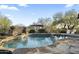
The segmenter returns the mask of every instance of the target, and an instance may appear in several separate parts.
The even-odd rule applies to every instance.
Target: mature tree
[[[50,26],[52,22],[50,21],[52,21],[51,18],[39,18],[37,23],[40,24],[42,24],[47,31],[50,32]]]
[[[3,16],[5,15],[0,15],[0,24],[1,28],[0,29],[2,29],[4,31],[8,30],[10,26],[12,23],[8,18],[9,17]]]
[[[51,21],[51,19],[49,18],[41,18],[43,17],[39,18],[37,23],[39,23],[43,25],[49,25]]]
[[[55,25],[63,23],[64,24],[64,28],[66,28],[68,30],[73,30],[78,24],[79,26],[79,20],[77,18],[77,13],[74,9],[67,11],[66,12],[62,14],[61,12],[59,16],[59,14],[58,12],[55,16],[54,14],[54,19],[53,17],[54,20],[52,24],[53,25]]]

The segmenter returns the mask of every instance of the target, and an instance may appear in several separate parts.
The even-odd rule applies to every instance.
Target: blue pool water
[[[37,36],[39,37],[34,37],[22,38],[19,40],[9,42],[4,45],[4,47],[9,48],[30,48],[43,47],[50,45],[52,45],[54,42],[56,40],[64,38],[65,37],[59,36],[61,37],[53,36],[55,37],[47,36],[49,37],[43,36]]]

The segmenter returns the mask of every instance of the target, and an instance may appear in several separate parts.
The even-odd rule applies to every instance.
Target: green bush
[[[62,28],[63,29],[58,29],[58,32],[61,33],[66,33],[66,29]]]
[[[53,33],[57,33],[59,32],[55,29],[52,29],[51,32]]]
[[[38,33],[47,33],[45,29],[40,29],[39,28]]]
[[[26,27],[23,27],[22,33],[26,33]]]
[[[30,33],[34,33],[37,32],[33,29],[32,29],[28,32]]]
[[[76,34],[79,34],[79,28],[76,29]]]
[[[54,33],[58,33],[56,26],[52,26],[50,29],[50,32]]]

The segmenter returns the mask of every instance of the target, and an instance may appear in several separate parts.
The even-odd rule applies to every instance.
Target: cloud
[[[13,17],[11,15],[7,14],[5,14],[5,16],[9,17]]]
[[[9,14],[5,14],[5,16],[9,18],[10,19],[16,18],[14,16]]]
[[[4,9],[11,10],[18,10],[18,8],[13,6],[4,5],[0,5],[0,9]]]
[[[28,0],[0,0],[0,4],[19,4],[22,3],[20,4],[27,3],[28,3]]]
[[[72,7],[76,4],[66,4],[65,7],[67,8]]]
[[[29,5],[25,4],[18,4],[18,6],[29,7]]]

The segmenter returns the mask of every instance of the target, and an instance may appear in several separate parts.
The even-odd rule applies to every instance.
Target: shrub
[[[76,28],[76,34],[79,34],[79,28]]]
[[[32,29],[28,32],[30,33],[34,33],[37,32],[33,29]]]
[[[58,32],[61,33],[66,33],[66,29],[62,28],[63,29],[58,29]]]
[[[23,27],[22,33],[26,33],[26,27]]]
[[[56,26],[52,26],[50,29],[50,32],[54,33],[58,33]]]
[[[40,29],[39,28],[38,33],[47,33],[45,29]]]
[[[58,32],[56,29],[52,29],[51,32],[55,33],[59,33]]]

